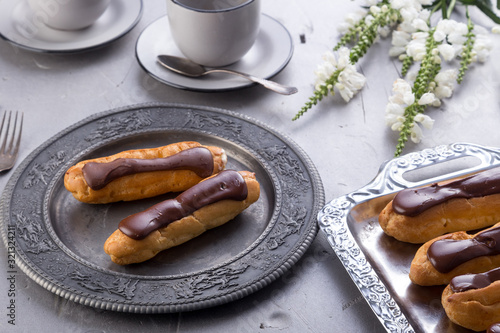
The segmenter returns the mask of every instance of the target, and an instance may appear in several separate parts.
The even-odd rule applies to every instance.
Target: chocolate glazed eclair
[[[418,244],[426,242],[439,236],[450,232],[475,230],[491,226],[500,220],[500,168],[497,167],[468,177],[445,184],[434,184],[430,186],[414,189],[406,189],[398,193],[379,215],[379,223],[385,233],[401,241]]]
[[[443,292],[441,301],[447,315],[452,322],[469,329],[476,331],[483,331],[487,329],[492,332],[499,328],[500,316],[500,267],[483,273],[461,275],[452,279],[450,283]]]
[[[226,167],[227,157],[222,147],[204,146],[197,142],[188,141],[155,148],[128,150],[110,156],[82,161],[68,169],[64,178],[64,184],[77,200],[87,203],[105,203],[136,200],[151,197],[170,192],[181,192],[191,187],[204,179],[220,172]]]
[[[422,245],[417,251],[411,264],[409,276],[413,283],[424,286],[441,285],[447,284],[456,276],[471,273],[481,273],[500,266],[500,222],[491,227],[473,235],[463,232],[457,232],[441,236]]]
[[[152,258],[161,251],[183,243],[201,234],[207,230],[221,225],[231,220],[246,209],[253,203],[257,201],[260,195],[260,186],[253,172],[243,171],[226,170],[205,180],[185,191],[175,198],[163,201],[142,212],[130,216],[121,221],[118,228],[107,240],[104,245],[104,250],[111,258],[113,262],[122,265],[142,262]]]

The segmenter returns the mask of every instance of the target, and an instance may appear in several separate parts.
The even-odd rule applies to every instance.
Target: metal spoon
[[[298,90],[294,87],[284,86],[275,82],[255,77],[238,71],[220,68],[207,69],[201,65],[193,62],[191,60],[179,57],[167,55],[159,55],[157,59],[159,63],[168,69],[180,74],[191,77],[199,77],[211,73],[225,73],[234,74],[260,84],[271,90],[284,95],[290,95],[296,93]]]

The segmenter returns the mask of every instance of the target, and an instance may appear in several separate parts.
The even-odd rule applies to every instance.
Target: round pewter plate
[[[82,304],[105,310],[140,313],[162,313],[186,311],[214,306],[236,300],[262,288],[278,278],[301,257],[317,233],[316,215],[324,203],[323,187],[315,167],[305,153],[290,139],[261,123],[244,116],[223,110],[196,106],[152,104],[135,106],[96,114],[68,128],[43,144],[25,159],[8,182],[1,201],[2,226],[1,231],[4,242],[15,241],[17,264],[28,276],[53,293]],[[162,200],[176,196],[172,194],[132,202],[95,205],[80,203],[64,188],[63,180],[66,169],[80,160],[113,154],[125,150],[160,146],[176,142],[189,140],[224,148],[228,156],[228,169],[254,171],[261,186],[260,199],[233,220],[177,247],[162,252],[152,259],[143,263],[126,266],[115,265],[103,251],[103,244],[122,219],[135,212],[141,211]]]

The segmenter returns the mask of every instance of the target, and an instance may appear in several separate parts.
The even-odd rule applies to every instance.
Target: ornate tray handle
[[[457,143],[447,146],[440,146],[405,155],[386,162],[382,165],[376,177],[366,186],[349,194],[335,199],[328,203],[318,214],[318,222],[321,230],[325,233],[330,244],[347,271],[374,312],[388,332],[414,332],[414,330],[385,286],[373,269],[351,233],[347,220],[352,208],[361,203],[378,197],[396,192],[406,188],[422,186],[422,185],[454,178],[477,172],[500,165],[500,150],[467,143]],[[420,171],[426,167],[470,157],[474,157],[476,164],[450,172],[433,177],[414,181],[404,177],[408,173],[414,170]]]

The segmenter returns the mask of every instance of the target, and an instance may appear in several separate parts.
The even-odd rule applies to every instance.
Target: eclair
[[[104,251],[110,256],[112,261],[121,265],[125,265],[142,262],[152,258],[161,251],[181,244],[198,236],[207,230],[217,227],[233,219],[252,204],[257,201],[260,195],[260,186],[253,172],[245,171],[224,170],[218,174],[202,181],[174,198],[163,201],[141,212],[129,216],[121,221],[118,228],[107,240],[104,245]]]
[[[413,283],[423,286],[442,285],[447,284],[456,276],[471,273],[481,273],[500,266],[500,222],[492,227],[472,235],[462,231],[440,236],[422,245],[417,251],[411,264],[409,276]]]
[[[79,201],[93,204],[135,200],[152,197],[171,192],[181,192],[191,187],[204,179],[220,172],[225,168],[227,161],[227,156],[222,148],[211,146],[204,146],[197,142],[188,141],[171,144],[155,148],[128,150],[109,156],[81,161],[67,170],[64,179],[65,188]]]
[[[382,211],[379,216],[379,223],[384,232],[388,235],[405,242],[420,244],[447,233],[459,231],[469,231],[491,226],[500,220],[500,168],[494,168],[462,179],[443,184],[437,184],[415,189],[406,189],[399,192],[394,198]]]
[[[444,309],[449,319],[456,324],[475,331],[481,331],[488,330],[492,333],[499,326],[494,324],[500,323],[500,268],[498,268],[482,273],[461,275],[453,278],[448,286],[444,289],[441,301]]]

